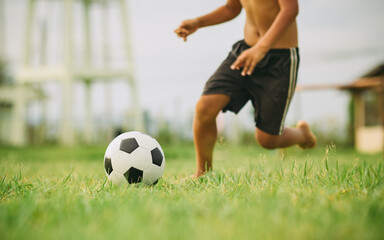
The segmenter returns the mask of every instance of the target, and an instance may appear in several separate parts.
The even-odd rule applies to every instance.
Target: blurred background
[[[223,24],[198,30],[184,42],[172,32],[183,20],[205,14],[224,4],[225,0],[160,0],[0,0],[0,144],[20,146],[32,144],[106,144],[119,132],[135,130],[144,131],[158,138],[160,142],[192,141],[192,124],[194,105],[201,93],[206,81],[229,52],[233,43],[243,38],[244,11],[234,20]],[[360,134],[363,142],[377,142],[376,152],[384,145],[382,108],[384,48],[384,0],[299,0],[300,12],[297,18],[301,59],[298,78],[300,89],[295,95],[286,120],[286,126],[294,125],[299,118],[308,121],[324,141],[332,140],[348,145],[357,144],[358,127],[362,126],[373,132],[372,127],[377,127],[372,136],[366,132]],[[252,108],[249,102],[237,117],[231,113],[219,116],[218,125],[221,135],[233,142],[253,142],[254,121]],[[377,83],[362,87],[355,82],[372,76]],[[362,121],[360,115],[365,115]]]

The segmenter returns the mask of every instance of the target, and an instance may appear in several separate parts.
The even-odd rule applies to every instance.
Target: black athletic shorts
[[[285,118],[290,103],[294,93],[297,79],[297,72],[299,64],[299,55],[298,48],[282,49],[271,49],[261,61],[256,66],[252,75],[241,76],[241,70],[232,70],[230,67],[240,54],[251,46],[248,46],[243,39],[234,44],[232,50],[227,57],[216,71],[209,79],[206,84],[203,95],[212,94],[223,94],[227,95],[231,98],[229,104],[223,109],[223,113],[228,110],[237,114],[250,99],[255,110],[254,117],[255,123],[257,128],[267,133],[274,135],[280,135],[283,131]]]

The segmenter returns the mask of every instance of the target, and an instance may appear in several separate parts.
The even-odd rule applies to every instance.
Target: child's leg
[[[283,148],[295,145],[299,145],[303,149],[315,147],[317,141],[315,136],[310,129],[309,125],[303,121],[299,121],[296,128],[284,128],[282,135],[271,135],[260,130],[256,130],[256,138],[261,146],[268,149]]]
[[[216,141],[217,135],[216,118],[219,112],[228,104],[230,100],[229,96],[221,94],[214,94],[210,95],[205,95],[201,96],[201,97],[196,105],[195,115],[193,124],[194,140],[196,156],[196,162],[197,168],[195,173],[192,177],[198,177],[204,174],[212,169],[212,161],[214,145]]]

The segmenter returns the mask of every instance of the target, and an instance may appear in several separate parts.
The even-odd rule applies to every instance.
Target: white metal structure
[[[23,62],[21,68],[17,71],[15,79],[17,84],[24,86],[31,84],[42,84],[47,81],[59,81],[61,85],[63,101],[60,128],[60,143],[67,145],[74,145],[73,108],[73,87],[74,81],[80,81],[84,83],[86,87],[86,111],[84,135],[87,143],[92,142],[91,86],[94,81],[110,81],[117,78],[126,79],[130,87],[131,109],[130,111],[133,116],[132,125],[137,130],[141,130],[141,118],[136,87],[133,70],[133,62],[130,37],[130,30],[128,22],[128,10],[125,0],[56,0],[58,2],[62,3],[63,17],[63,44],[62,48],[63,54],[63,59],[61,63],[53,66],[46,63],[38,66],[31,64],[33,23],[37,9],[37,2],[48,1],[50,2],[55,0],[28,0],[28,6],[23,53]],[[92,51],[91,46],[91,31],[90,10],[93,4],[102,4],[104,10],[106,10],[110,2],[114,2],[118,4],[124,43],[122,47],[125,54],[126,63],[122,69],[113,69],[109,67],[108,44],[104,44],[104,62],[102,67],[92,65],[91,56]],[[74,64],[74,48],[73,44],[74,24],[74,5],[79,2],[82,3],[83,8],[84,37],[85,41],[84,46],[84,65],[79,66]],[[25,130],[26,122],[25,114],[26,100],[21,94],[15,101],[15,108],[18,112],[14,115],[12,141],[13,145],[24,145],[26,142]],[[105,32],[109,26],[105,24],[101,30]],[[46,49],[41,49],[42,55],[46,54]],[[106,94],[111,94],[107,90]],[[112,108],[107,105],[107,109]],[[109,99],[110,95],[105,98]],[[108,41],[105,37],[104,41]]]

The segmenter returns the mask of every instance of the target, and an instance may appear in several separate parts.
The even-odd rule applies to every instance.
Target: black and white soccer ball
[[[120,185],[124,183],[137,183],[142,182],[149,185],[153,185],[157,183],[159,178],[161,177],[165,166],[165,158],[164,153],[159,143],[152,137],[143,133],[135,131],[136,132],[126,132],[116,137],[109,145],[106,150],[104,158],[104,168],[108,178],[113,184]]]

